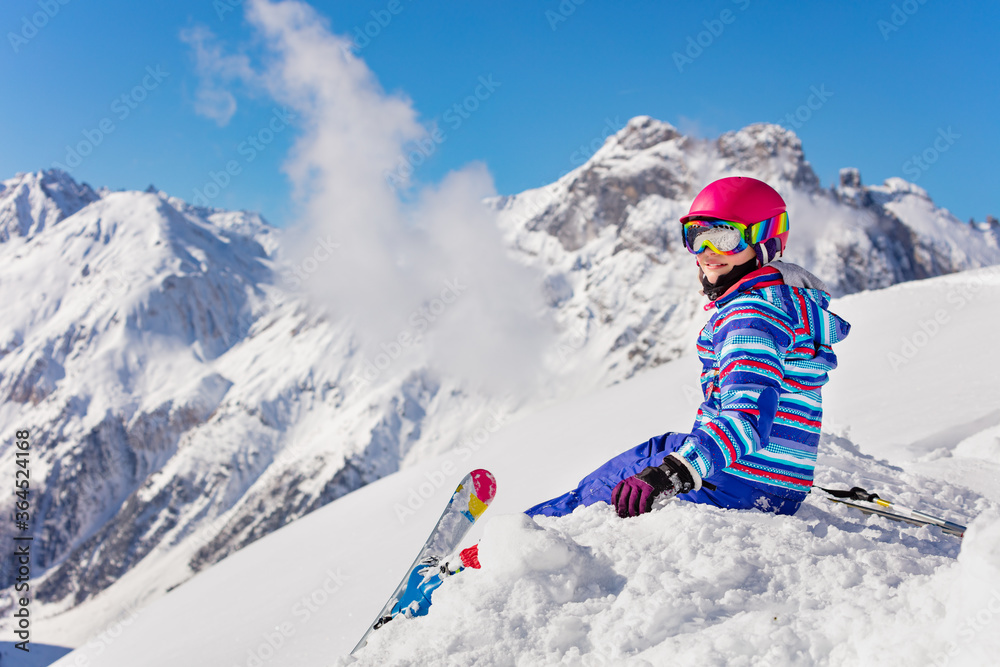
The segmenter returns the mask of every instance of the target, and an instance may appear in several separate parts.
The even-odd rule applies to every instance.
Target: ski
[[[816,486],[816,488],[826,493],[828,500],[855,508],[866,514],[881,516],[891,520],[908,523],[915,525],[926,525],[937,526],[945,533],[962,538],[966,530],[965,526],[916,510],[896,505],[858,487],[848,490],[827,489]]]
[[[404,592],[411,577],[415,572],[429,567],[436,568],[441,561],[456,550],[475,522],[492,502],[496,492],[496,480],[488,470],[476,469],[466,475],[456,489],[420,551],[393,593],[350,654],[352,655],[365,645],[369,636],[391,618],[389,614]]]

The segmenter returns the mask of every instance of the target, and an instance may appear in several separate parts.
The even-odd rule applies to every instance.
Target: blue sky
[[[425,0],[317,1],[311,3],[337,33],[369,35],[357,50],[387,91],[409,96],[425,124],[437,120],[444,137],[413,177],[429,183],[475,159],[487,163],[500,193],[509,194],[548,183],[581,163],[608,133],[640,113],[668,121],[686,132],[709,138],[762,120],[794,128],[824,186],[835,182],[839,167],[858,166],[866,184],[896,175],[915,182],[963,220],[1000,214],[1000,196],[993,182],[1000,145],[997,30],[1000,26],[998,3],[925,1],[777,2],[727,0],[699,3],[566,1],[430,2]],[[65,0],[6,0],[0,13],[4,42],[0,49],[0,177],[78,161],[71,175],[94,186],[140,190],[150,184],[190,201],[234,160],[240,167],[211,204],[260,211],[275,224],[289,224],[294,214],[289,180],[281,170],[297,131],[295,120],[271,123],[282,108],[262,93],[245,86],[233,89],[239,106],[225,126],[194,111],[199,79],[191,47],[179,37],[184,30],[203,25],[230,51],[266,57],[237,0],[180,0],[171,3]],[[278,128],[257,151],[244,142],[267,126]],[[478,90],[482,99],[458,121],[455,108]],[[83,142],[93,150],[74,160],[67,149]]]

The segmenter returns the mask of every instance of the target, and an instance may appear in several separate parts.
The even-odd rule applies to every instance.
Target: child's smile
[[[717,283],[718,278],[732,270],[733,267],[744,263],[755,257],[754,249],[749,247],[738,253],[731,255],[722,255],[708,249],[696,256],[698,263],[707,278],[713,285]]]

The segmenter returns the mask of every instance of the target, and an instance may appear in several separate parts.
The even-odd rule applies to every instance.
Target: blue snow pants
[[[610,504],[613,490],[619,482],[651,466],[660,466],[665,456],[681,447],[689,434],[667,432],[652,439],[611,459],[582,480],[577,488],[551,500],[539,504],[525,511],[526,515],[562,516],[570,513],[579,506],[587,506],[600,501]],[[717,486],[715,490],[704,488],[694,492],[678,495],[680,499],[697,503],[708,504],[727,509],[751,509],[785,515],[794,514],[805,498],[806,494],[770,486],[755,484],[724,472],[717,472],[705,480]]]

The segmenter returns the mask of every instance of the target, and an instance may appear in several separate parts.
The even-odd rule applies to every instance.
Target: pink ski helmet
[[[786,204],[780,195],[770,186],[762,181],[748,177],[727,177],[712,182],[700,191],[692,203],[689,212],[680,218],[681,224],[693,218],[712,218],[735,222],[748,226],[768,221],[786,212]],[[762,234],[754,241],[761,243],[775,237],[780,240],[782,251],[787,245],[787,214],[783,225],[768,224],[761,227]],[[784,231],[778,231],[784,226]]]

